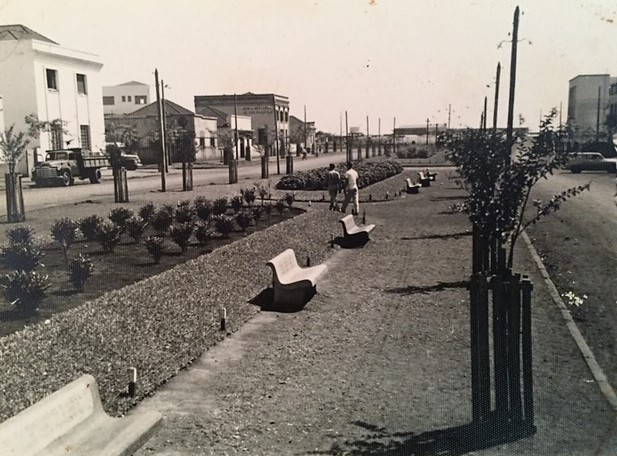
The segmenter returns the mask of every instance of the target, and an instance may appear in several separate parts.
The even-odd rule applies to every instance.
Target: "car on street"
[[[577,152],[565,167],[573,173],[580,173],[583,171],[603,171],[611,173],[617,173],[617,158],[607,158],[598,152]]]
[[[142,162],[137,154],[131,154],[123,152],[120,157],[121,166],[128,170],[135,170],[142,166]]]

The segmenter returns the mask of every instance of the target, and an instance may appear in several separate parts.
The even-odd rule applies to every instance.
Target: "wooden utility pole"
[[[448,107],[448,120],[447,129],[450,130],[451,113],[451,104],[449,104]]]
[[[486,130],[487,120],[487,98],[485,95],[484,99],[483,116],[483,122],[482,129],[485,130]]]
[[[370,157],[370,153],[369,149],[370,147],[369,124],[369,117],[367,114],[366,121],[367,122],[366,135],[366,158],[368,158]]]
[[[306,105],[304,105],[304,127],[305,145],[305,150],[309,149],[308,148],[308,136],[307,129],[306,110]]]
[[[277,174],[281,175],[280,174],[280,155],[279,146],[278,125],[276,109],[276,103],[274,95],[273,94],[272,100],[273,98],[273,112],[274,118],[275,140],[276,152],[277,170]]]
[[[155,81],[157,102],[159,123],[159,130],[161,146],[161,191],[164,192],[166,191],[165,160],[166,155],[166,151],[164,137],[164,129],[163,125],[164,121],[163,116],[163,112],[160,94],[160,89],[158,73],[158,69],[155,69]]]
[[[396,132],[395,134],[396,126],[396,117],[394,117],[393,122],[393,153],[395,157],[396,155]]]
[[[239,136],[238,132],[237,105],[237,97],[235,93],[234,96],[234,121],[235,127],[234,129],[235,139],[236,161],[240,160],[239,159]]]
[[[601,96],[601,86],[599,86],[598,89],[597,109],[596,130],[596,146],[599,142],[599,136],[600,120],[600,116]]]
[[[430,121],[428,117],[426,120],[427,125],[426,128],[426,145],[430,144],[429,143],[429,131]]]
[[[381,120],[382,119],[378,118],[378,155],[381,156]]]
[[[498,61],[496,72],[496,77],[495,94],[494,99],[493,122],[493,132],[495,135],[497,127],[498,105],[499,94],[500,78],[501,67]]]
[[[162,107],[163,129],[163,136],[165,144],[166,144],[165,149],[164,164],[165,172],[168,173],[169,171],[169,166],[170,160],[169,155],[170,151],[168,147],[167,140],[168,136],[167,131],[167,124],[165,97],[164,91],[165,87],[164,81],[161,78],[161,91]]]
[[[511,54],[510,77],[509,100],[507,127],[507,137],[508,143],[511,143],[513,136],[513,128],[514,106],[515,94],[516,74],[517,52],[519,18],[519,8],[518,5],[515,9],[513,23],[512,43]],[[507,150],[508,156],[507,161],[508,165],[510,161],[510,151]]]
[[[347,111],[345,111],[345,138],[346,156],[346,160],[347,162],[351,161],[349,144],[348,129],[348,118]]]

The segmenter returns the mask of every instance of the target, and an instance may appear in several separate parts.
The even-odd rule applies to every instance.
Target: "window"
[[[58,90],[57,85],[57,70],[50,69],[46,69],[47,84],[47,88],[53,90]]]
[[[115,97],[113,96],[104,96],[103,99],[103,105],[115,105]]]
[[[289,112],[287,111],[285,111],[285,122],[288,122],[289,120]]]
[[[147,102],[147,96],[142,96],[138,95],[134,97],[135,103],[137,105],[145,105]]]
[[[76,77],[78,94],[82,94],[85,95],[87,94],[87,90],[86,75],[82,74],[77,74]]]
[[[205,139],[204,137],[200,137],[199,140],[199,146],[203,148],[204,146],[205,148]]]
[[[50,133],[51,147],[52,151],[53,150],[61,149],[63,146],[63,133],[61,129],[52,129]]]
[[[90,133],[90,129],[89,125],[80,125],[80,129],[81,143],[82,148],[87,150],[91,150]]]
[[[126,97],[124,96],[120,97],[122,98],[122,102],[126,102]]]
[[[210,146],[212,147],[216,147],[216,141],[215,137],[211,137],[210,140]]]
[[[127,95],[127,101],[129,102],[133,101],[130,99],[133,98],[129,95],[128,97]]]

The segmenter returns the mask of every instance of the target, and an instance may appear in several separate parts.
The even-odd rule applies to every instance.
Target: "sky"
[[[613,0],[585,1],[557,0],[257,0],[0,0],[0,24],[23,24],[65,47],[97,54],[104,64],[101,73],[103,86],[135,80],[149,84],[154,98],[154,68],[167,85],[166,98],[194,111],[194,96],[241,93],[274,93],[289,97],[291,114],[303,119],[305,106],[307,120],[316,122],[317,130],[338,133],[347,113],[349,126],[357,126],[365,133],[368,115],[370,133],[377,133],[379,118],[382,132],[391,131],[396,118],[396,126],[448,124],[455,127],[479,125],[485,96],[488,100],[489,124],[492,120],[497,62],[501,64],[498,125],[506,126],[511,60],[511,35],[515,6],[520,7],[514,114],[515,124],[537,129],[541,116],[562,105],[564,121],[567,113],[568,81],[579,74],[617,74],[617,2]]]

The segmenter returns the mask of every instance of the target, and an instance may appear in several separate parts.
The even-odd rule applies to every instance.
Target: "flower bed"
[[[354,169],[359,173],[358,186],[362,188],[385,179],[393,176],[402,172],[403,168],[399,163],[390,160],[376,162],[370,161],[365,161],[354,163]],[[288,175],[283,176],[275,187],[280,190],[326,190],[326,180],[327,168],[320,168],[307,171],[303,171]],[[338,165],[337,170],[342,175],[347,170],[342,163]]]
[[[105,409],[112,414],[121,414],[225,336],[219,330],[219,308],[226,307],[228,316],[227,329],[233,332],[258,311],[258,307],[247,302],[271,284],[271,273],[264,263],[286,248],[294,248],[299,259],[310,257],[314,265],[321,262],[331,253],[329,242],[331,233],[338,231],[338,214],[311,211],[276,225],[142,281],[107,293],[100,297],[0,340],[0,422],[8,418],[84,373],[89,373],[97,377]],[[138,398],[125,397],[128,367],[136,367],[139,374]]]

